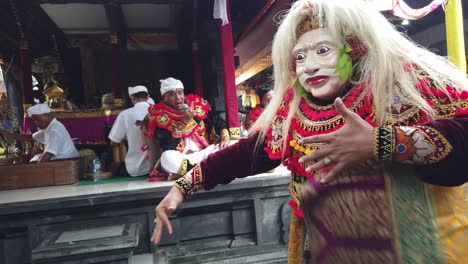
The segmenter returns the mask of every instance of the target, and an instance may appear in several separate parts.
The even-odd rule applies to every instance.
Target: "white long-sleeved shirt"
[[[148,111],[150,105],[146,102],[138,102],[132,107],[121,112],[118,116],[114,124],[108,137],[112,142],[119,143],[126,137],[128,144],[128,151],[125,158],[125,165],[128,173],[132,176],[141,176],[149,173],[150,169],[150,165],[148,157],[148,151],[143,151],[142,148],[145,144],[144,136],[140,130],[140,129],[135,123],[144,119]]]
[[[61,122],[54,118],[51,122],[46,129],[37,131],[33,134],[33,138],[40,143],[44,144],[44,153],[48,152],[54,155],[53,159],[65,159],[70,158],[79,157],[79,154],[73,143],[73,142],[67,130]]]

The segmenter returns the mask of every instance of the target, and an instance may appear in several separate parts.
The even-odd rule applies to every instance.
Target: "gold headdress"
[[[296,36],[299,37],[303,34],[309,31],[323,27],[324,22],[323,17],[321,19],[319,16],[319,10],[316,4],[311,3],[306,1],[303,5],[304,12],[307,12],[306,18],[300,23],[296,29]]]
[[[320,14],[318,6],[314,3],[308,1],[303,4],[304,11],[309,13],[301,23],[297,26],[296,31],[296,37],[298,38],[306,32],[320,28],[323,28],[327,18]],[[354,61],[360,60],[363,56],[367,54],[367,49],[360,40],[355,37],[351,36],[347,36],[346,41],[352,50],[348,53]]]

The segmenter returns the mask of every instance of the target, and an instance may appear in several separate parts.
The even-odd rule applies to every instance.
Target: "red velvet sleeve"
[[[237,178],[242,178],[271,170],[280,164],[281,160],[271,160],[268,156],[264,149],[264,140],[257,146],[258,133],[247,138],[239,140],[237,143],[210,155],[193,169],[192,172],[180,178],[176,181],[175,186],[181,190],[185,194],[189,194],[201,188],[208,190],[213,188],[218,184],[226,184]]]
[[[416,170],[418,178],[428,183],[437,185],[450,186],[456,186],[461,185],[468,181],[468,115],[460,116],[451,119],[442,119],[436,120],[423,124],[422,127],[430,128],[438,132],[449,142],[451,149],[444,158],[435,163],[416,165]]]

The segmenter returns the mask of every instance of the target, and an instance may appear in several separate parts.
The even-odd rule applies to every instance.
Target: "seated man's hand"
[[[126,174],[127,172],[126,173],[125,163],[123,162],[114,162],[110,164],[109,168],[106,169],[111,172],[113,176],[117,176],[117,175],[121,176]]]
[[[195,115],[195,111],[191,108],[187,108],[184,113],[181,120],[182,120],[182,122],[186,124],[190,123],[193,119],[193,118]]]
[[[148,128],[149,118],[149,114],[147,114],[143,120],[137,120],[135,123],[135,125],[139,127],[141,132],[144,134],[142,135],[148,136],[149,132]]]
[[[169,175],[164,172],[163,172],[160,161],[159,159],[156,164],[151,171],[149,181],[165,181],[168,179]]]
[[[161,164],[161,159],[158,159],[158,160],[155,165],[154,168],[156,170],[162,173],[165,173],[166,174]]]
[[[149,181],[167,181],[168,179],[168,175],[157,170],[153,168],[154,169],[150,172],[150,176],[148,180]]]
[[[219,146],[219,149],[223,149],[229,146],[230,144],[230,138],[229,133],[227,129],[223,129],[220,134],[221,138],[221,140],[218,146]]]
[[[47,152],[45,152],[37,162],[37,163],[41,163],[50,161],[55,155],[51,153]]]
[[[184,175],[180,175],[175,173],[169,173],[168,176],[168,180],[170,181],[174,181],[178,179]]]
[[[219,144],[219,149],[223,149],[229,146],[230,144],[230,139],[228,138],[224,140],[222,140]]]

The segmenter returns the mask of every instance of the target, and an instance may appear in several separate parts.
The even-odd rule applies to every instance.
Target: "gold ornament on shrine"
[[[45,90],[43,93],[46,97],[49,107],[54,110],[63,110],[64,108],[64,100],[65,102],[64,94],[64,90],[55,83],[53,83],[53,85]]]

